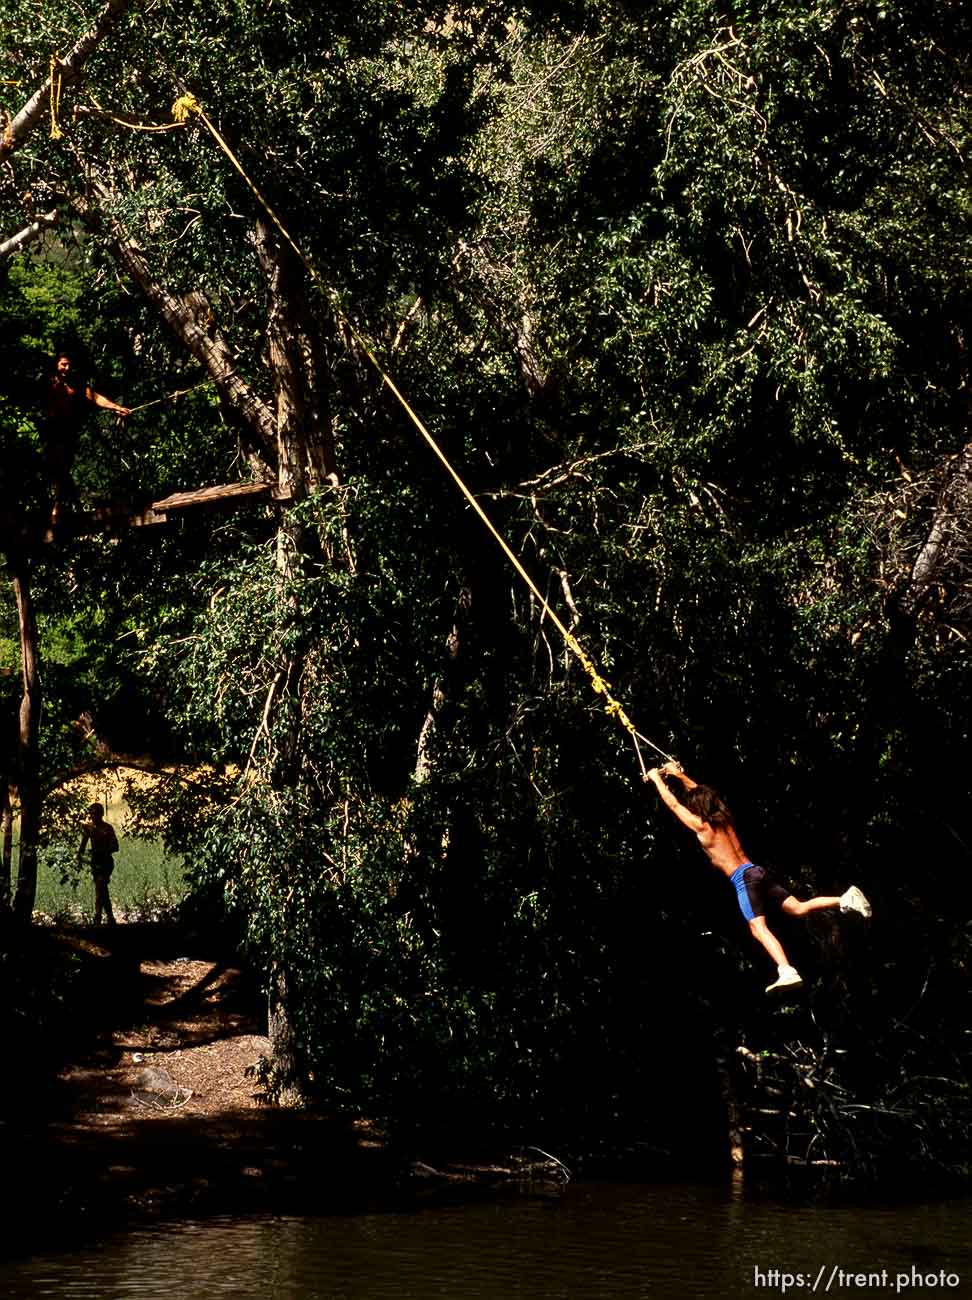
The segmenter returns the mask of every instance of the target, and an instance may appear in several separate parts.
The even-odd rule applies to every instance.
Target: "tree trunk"
[[[330,403],[329,380],[330,370],[323,332],[333,333],[333,323],[327,315],[314,316],[306,297],[302,271],[288,248],[281,246],[274,229],[262,219],[256,225],[256,246],[268,289],[268,353],[277,395],[278,483],[280,493],[295,501],[327,484],[337,486],[339,482]]]
[[[0,784],[0,915],[7,914],[10,909],[12,893],[12,848],[13,816],[9,782],[4,778]]]
[[[22,668],[23,693],[20,707],[17,758],[17,783],[20,800],[20,841],[14,914],[18,920],[27,923],[31,920],[36,896],[38,846],[40,834],[41,801],[39,738],[41,691],[38,661],[38,637],[27,566],[21,559],[12,563],[12,582],[16,601]]]
[[[733,1169],[742,1170],[745,1160],[745,1152],[742,1113],[734,1077],[735,1056],[729,1044],[729,1030],[723,1025],[716,1025],[714,1032],[714,1063],[719,1091],[725,1114],[726,1138],[730,1162]]]
[[[279,665],[275,681],[281,683],[272,700],[277,720],[263,778],[273,788],[293,788],[305,779],[302,743],[306,662],[309,648],[300,626],[302,615],[297,584],[303,572],[306,552],[306,526],[294,507],[326,484],[338,485],[328,389],[329,370],[318,322],[313,319],[305,295],[301,269],[266,222],[259,221],[256,228],[257,251],[267,286],[267,350],[276,393],[276,456],[278,495],[282,502],[277,534],[276,564],[281,604],[294,631],[286,661]],[[279,1104],[297,1104],[300,1100],[299,1063],[288,1008],[288,971],[278,964],[272,973],[268,1011],[272,1085]]]
[[[300,322],[294,303],[294,269],[289,263],[289,251],[280,249],[269,227],[261,220],[256,229],[257,248],[268,289],[267,348],[276,394],[276,454],[278,495],[285,503],[279,515],[276,545],[276,563],[282,607],[287,610],[289,620],[296,629],[301,615],[296,585],[303,568],[304,523],[292,507],[307,498],[309,487],[307,436],[308,402],[303,359],[299,342]],[[274,701],[278,717],[288,718],[282,734],[279,725],[274,735],[275,754],[269,775],[272,785],[288,787],[299,781],[301,716],[299,687],[304,649],[301,636],[291,639],[292,651],[277,675],[281,684]]]
[[[898,600],[896,614],[910,624],[915,619],[940,569],[952,542],[963,534],[967,537],[968,522],[972,505],[972,442],[968,442],[959,456],[956,468],[950,476],[940,497],[927,538],[914,563],[906,590]]]
[[[303,1105],[304,1098],[299,1085],[295,1040],[287,1009],[287,976],[281,966],[275,964],[271,982],[271,988],[268,1000],[268,1035],[271,1052],[271,1070],[270,1085],[275,1102],[280,1106],[293,1107]]]
[[[413,776],[416,784],[423,784],[432,773],[432,744],[441,713],[452,695],[461,646],[460,622],[468,612],[471,602],[471,593],[468,587],[463,587],[459,597],[455,620],[446,641],[445,665],[433,685],[432,696],[426,716],[421,727],[417,743],[416,760]]]

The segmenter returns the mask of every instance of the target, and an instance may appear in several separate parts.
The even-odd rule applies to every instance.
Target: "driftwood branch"
[[[57,75],[62,86],[76,80],[88,58],[119,18],[129,7],[131,0],[108,0],[100,12],[94,24],[75,44],[57,67]],[[6,159],[23,141],[36,124],[43,118],[50,101],[51,89],[51,78],[49,74],[41,85],[11,121],[0,142],[0,162]]]

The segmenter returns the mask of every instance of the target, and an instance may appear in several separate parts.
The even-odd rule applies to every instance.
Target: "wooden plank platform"
[[[87,526],[94,524],[99,525],[101,529],[109,532],[131,527],[142,527],[164,525],[167,521],[164,512],[158,512],[151,506],[144,505],[135,507],[119,503],[106,503],[83,515],[81,522]]]
[[[69,512],[62,526],[61,536],[92,536],[98,533],[117,534],[127,529],[167,525],[182,512],[195,508],[229,508],[263,500],[283,504],[291,500],[290,496],[278,493],[275,484],[268,482],[237,482],[171,494],[150,504],[135,505],[117,502],[106,502],[86,510],[75,509]],[[0,506],[0,534],[6,534],[23,542],[51,542],[56,539],[49,523],[28,528],[16,513]]]
[[[233,504],[247,499],[258,498],[276,499],[273,484],[269,482],[251,482],[218,485],[184,492],[178,492],[152,503],[152,511],[165,514],[202,506]]]

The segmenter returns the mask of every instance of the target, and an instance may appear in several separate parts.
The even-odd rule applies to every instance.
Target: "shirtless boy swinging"
[[[752,933],[778,967],[778,977],[765,991],[802,985],[801,976],[790,963],[779,941],[768,927],[765,914],[768,905],[775,905],[788,915],[801,916],[813,911],[839,908],[842,913],[854,912],[864,917],[872,915],[870,905],[860,889],[852,885],[842,896],[822,896],[800,901],[772,878],[768,872],[752,863],[742,848],[729,810],[715,791],[692,780],[673,763],[666,763],[663,767],[651,769],[643,779],[653,782],[664,803],[684,825],[694,832],[713,866],[727,877],[735,888],[739,905]],[[672,791],[664,777],[673,777],[683,785],[681,800]]]

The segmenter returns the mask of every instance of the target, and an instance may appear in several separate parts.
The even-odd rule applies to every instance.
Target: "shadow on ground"
[[[397,1175],[378,1143],[366,1141],[351,1125],[311,1113],[267,1106],[249,1069],[267,1048],[264,1008],[253,983],[234,956],[172,926],[147,924],[27,932],[6,949],[6,960],[38,986],[48,971],[55,984],[32,1022],[30,1007],[7,1022],[7,1060],[0,1085],[0,1150],[7,1188],[17,1192],[3,1221],[1,1249],[20,1251],[101,1232],[148,1216],[352,1210],[394,1190]],[[145,1088],[145,1071],[171,1077],[180,1088],[178,1109],[155,1103]]]

